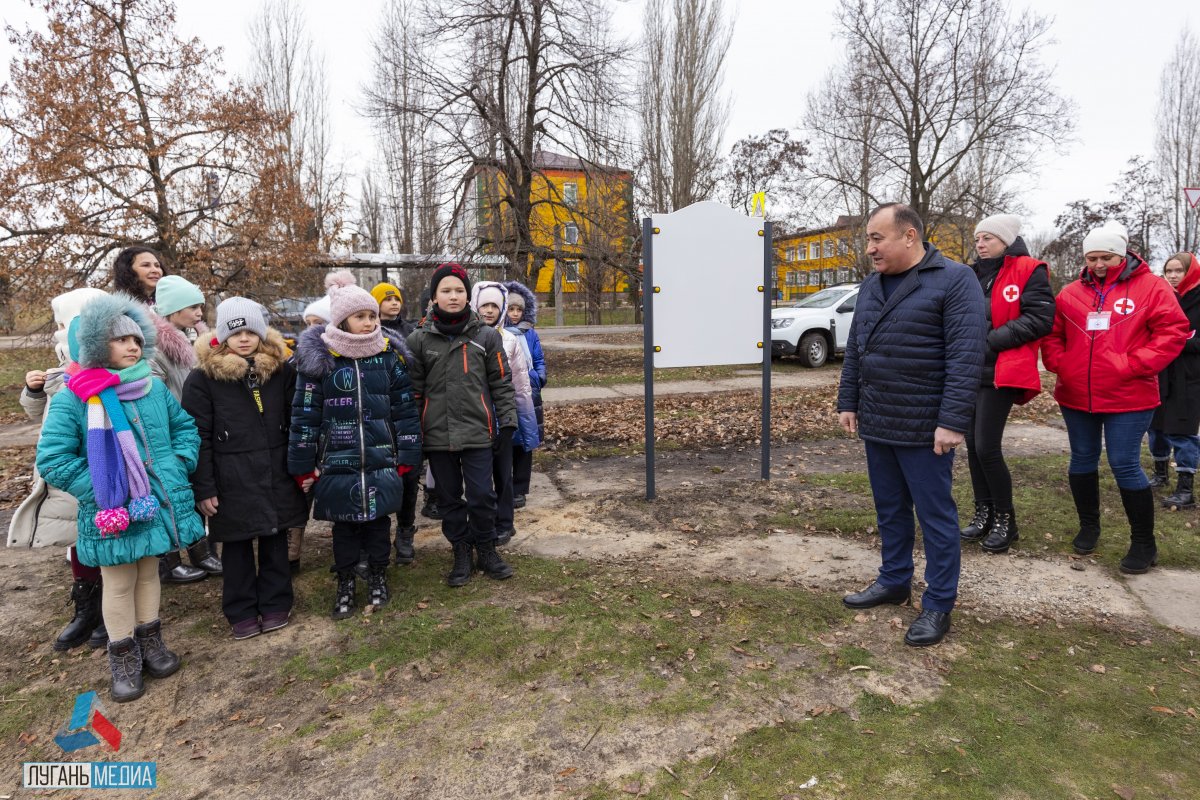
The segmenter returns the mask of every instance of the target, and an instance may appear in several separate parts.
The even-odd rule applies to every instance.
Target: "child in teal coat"
[[[103,578],[103,615],[109,634],[108,652],[112,677],[112,699],[118,703],[136,699],[144,693],[143,672],[160,679],[176,672],[181,662],[163,643],[159,613],[160,587],[156,555],[194,543],[205,534],[188,479],[197,462],[199,438],[195,424],[159,379],[151,377],[149,361],[154,355],[155,328],[143,304],[120,293],[90,301],[69,329],[71,354],[82,368],[51,401],[37,450],[37,468],[49,483],[71,494],[78,500],[78,552],[81,563],[100,567]]]

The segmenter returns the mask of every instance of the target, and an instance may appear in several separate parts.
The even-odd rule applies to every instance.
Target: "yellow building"
[[[793,300],[826,287],[857,280],[858,276],[855,266],[861,242],[852,241],[858,230],[857,219],[843,216],[833,225],[776,238],[773,243],[775,251],[777,297],[785,301]]]
[[[843,216],[832,225],[778,237],[774,241],[777,297],[783,301],[795,300],[829,286],[861,280],[869,266],[862,252],[865,242],[865,233],[860,217]],[[961,261],[965,250],[970,247],[952,226],[948,225],[944,238],[935,233],[930,236],[930,241],[941,249],[948,257]]]
[[[615,267],[629,268],[634,229],[632,217],[632,173],[620,168],[585,163],[578,158],[539,150],[535,155],[531,194],[530,236],[536,252],[529,254],[524,270],[537,292],[550,293],[554,291],[556,228],[564,292],[622,292],[628,289],[626,274]],[[457,219],[455,235],[460,245],[487,253],[501,253],[505,248],[490,243],[511,239],[511,220],[493,210],[507,207],[501,202],[503,177],[495,167],[477,166],[472,176],[473,190]],[[589,284],[589,269],[597,280]]]

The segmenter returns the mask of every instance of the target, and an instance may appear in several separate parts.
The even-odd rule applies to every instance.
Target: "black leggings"
[[[975,500],[991,502],[997,509],[1009,511],[1013,508],[1011,475],[1003,457],[1002,444],[1005,427],[1011,410],[1019,394],[1019,389],[986,387],[980,387],[977,397],[973,422],[966,435],[969,466]]]

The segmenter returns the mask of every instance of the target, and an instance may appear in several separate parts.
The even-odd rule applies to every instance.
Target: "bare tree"
[[[413,25],[424,46],[416,48],[412,65],[421,91],[409,95],[374,93],[373,113],[387,115],[414,114],[429,130],[435,176],[459,178],[455,188],[461,239],[510,259],[512,271],[529,281],[549,252],[548,243],[534,241],[532,217],[540,203],[561,203],[561,197],[534,197],[534,182],[541,177],[536,155],[550,148],[585,159],[589,142],[599,136],[577,112],[586,100],[601,104],[613,114],[620,113],[619,81],[595,79],[597,75],[608,76],[620,63],[625,49],[593,34],[598,27],[607,27],[608,8],[598,0],[459,0],[451,4],[423,0]]]
[[[1048,39],[1050,20],[1028,10],[1015,18],[999,0],[842,0],[837,19],[849,49],[844,65],[832,75],[824,89],[816,95],[823,113],[807,115],[823,158],[832,162],[814,168],[833,182],[851,182],[850,192],[859,192],[864,160],[880,175],[870,185],[873,199],[903,198],[935,228],[947,213],[961,213],[964,206],[979,214],[995,206],[998,190],[1010,176],[1030,173],[1043,151],[1059,146],[1071,130],[1071,105],[1054,91],[1051,71],[1040,59]],[[838,131],[844,120],[829,111],[850,111],[850,123]]]
[[[0,89],[0,128],[6,143],[0,152],[0,268],[6,296],[29,301],[74,286],[103,283],[111,254],[129,244],[144,243],[161,251],[172,271],[182,273],[211,292],[231,289],[267,300],[278,296],[284,280],[293,285],[303,279],[284,275],[278,266],[303,261],[312,250],[291,232],[306,227],[311,217],[289,179],[274,142],[286,120],[265,108],[259,95],[236,84],[227,88],[218,57],[195,40],[181,40],[174,31],[174,7],[170,0],[48,0],[46,33],[9,31],[19,57],[10,68],[11,82]]]
[[[249,36],[254,56],[251,71],[252,81],[259,87],[269,109],[285,117],[289,123],[279,134],[278,143],[294,180],[312,212],[312,229],[296,234],[311,237],[326,251],[339,234],[344,203],[344,178],[341,168],[332,160],[328,86],[326,82],[324,58],[316,52],[302,9],[295,0],[264,0],[260,13],[251,23]]]
[[[721,0],[648,0],[645,11],[646,37],[643,48],[644,74],[640,104],[646,202],[652,211],[669,212],[712,197],[720,177],[722,140],[727,126],[730,102],[723,88],[724,67],[733,33]]]
[[[764,192],[774,207],[784,212],[801,205],[806,192],[805,159],[809,152],[805,143],[791,138],[791,132],[785,129],[773,129],[761,135],[751,135],[735,143],[731,149],[721,180],[723,194],[730,205],[742,208],[745,213],[750,214],[754,193]]]
[[[1183,189],[1200,187],[1200,42],[1190,29],[1183,29],[1170,59],[1163,69],[1160,83],[1157,118],[1156,146],[1157,162],[1167,207],[1164,227],[1169,248],[1174,252],[1182,251],[1195,252],[1200,246],[1200,213],[1186,202]]]
[[[369,252],[380,252],[384,246],[386,215],[384,199],[380,188],[376,181],[372,172],[368,172],[361,182],[359,194],[359,212],[357,230],[357,238],[360,246]]]

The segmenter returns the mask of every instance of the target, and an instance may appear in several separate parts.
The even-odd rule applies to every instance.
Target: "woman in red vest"
[[[1149,433],[1150,451],[1154,460],[1154,473],[1150,485],[1154,487],[1168,485],[1167,470],[1171,454],[1174,449],[1177,478],[1176,491],[1161,500],[1164,507],[1181,509],[1194,507],[1193,483],[1200,457],[1200,375],[1200,338],[1194,334],[1200,327],[1200,265],[1193,254],[1181,252],[1171,256],[1164,265],[1163,276],[1175,292],[1192,332],[1181,353],[1159,376],[1161,406],[1156,410]]]
[[[1046,264],[1031,257],[1019,233],[1019,217],[1000,213],[981,220],[975,228],[975,245],[979,258],[972,264],[988,302],[989,332],[980,389],[976,399],[974,423],[965,436],[975,504],[975,516],[961,534],[963,541],[981,541],[981,548],[990,553],[1004,553],[1019,536],[1013,506],[1011,477],[1002,453],[1003,432],[1013,405],[1026,403],[1041,391],[1038,357],[1039,341],[1053,328],[1054,298]]]
[[[1120,224],[1108,223],[1088,233],[1083,244],[1086,265],[1079,279],[1066,285],[1057,297],[1053,332],[1043,340],[1042,357],[1046,368],[1058,375],[1055,391],[1067,428],[1071,451],[1069,482],[1081,526],[1072,544],[1077,553],[1084,555],[1095,552],[1100,534],[1099,464],[1102,437],[1109,465],[1119,488],[1130,527],[1131,547],[1118,566],[1123,573],[1142,574],[1156,563],[1153,491],[1140,463],[1141,442],[1160,403],[1158,374],[1178,356],[1190,334],[1189,324],[1169,284],[1151,273],[1144,260],[1128,249],[1128,234]]]

